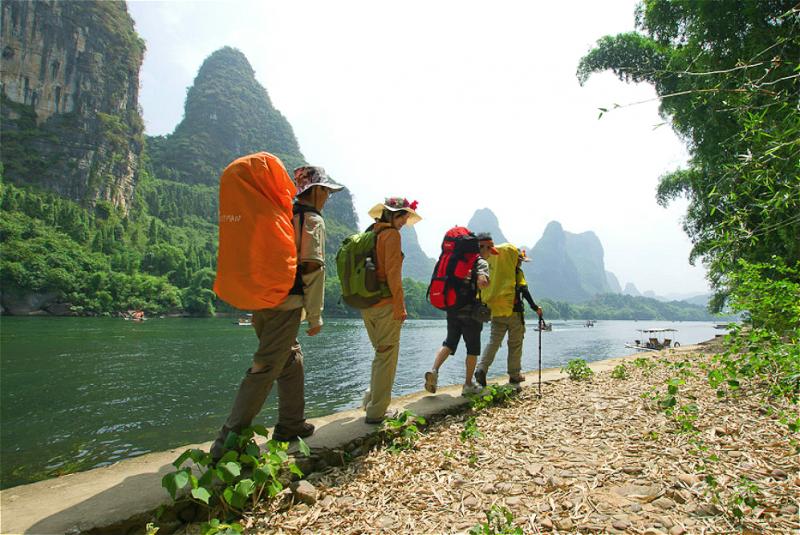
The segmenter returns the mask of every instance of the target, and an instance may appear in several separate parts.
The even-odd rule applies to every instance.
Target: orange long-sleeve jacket
[[[393,315],[396,320],[406,313],[402,283],[402,271],[403,255],[401,245],[401,237],[399,231],[387,223],[380,222],[375,224],[373,231],[379,232],[376,241],[376,271],[378,280],[387,284],[392,296],[382,299],[372,307],[384,306],[391,303],[393,307]]]

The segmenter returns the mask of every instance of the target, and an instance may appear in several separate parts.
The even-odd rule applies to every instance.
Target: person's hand
[[[314,336],[318,334],[321,330],[322,329],[322,325],[317,325],[309,328],[306,332],[308,336]]]
[[[543,311],[541,307],[537,307],[537,313],[539,317],[540,320],[543,320]]]
[[[393,318],[398,321],[402,323],[406,320],[408,315],[406,311],[404,311],[400,314],[396,313],[393,314]]]
[[[483,289],[489,286],[489,278],[484,275],[479,275],[477,280],[477,284],[480,289]]]

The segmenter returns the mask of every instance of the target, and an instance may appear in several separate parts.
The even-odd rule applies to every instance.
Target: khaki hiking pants
[[[305,422],[304,409],[304,371],[302,350],[296,339],[299,328],[302,308],[290,310],[263,309],[254,312],[252,322],[259,341],[259,346],[253,357],[254,361],[268,367],[257,373],[253,373],[248,369],[241,383],[229,415],[212,447],[212,455],[216,457],[222,455],[225,439],[230,431],[237,433],[250,425],[263,406],[275,380],[278,385],[278,425],[284,433],[290,433],[300,429]]]
[[[524,335],[526,331],[523,315],[515,311],[511,316],[493,317],[491,323],[490,339],[484,350],[478,369],[488,372],[507,332],[508,335],[508,350],[507,371],[510,376],[518,376],[521,372],[521,363]]]
[[[391,303],[380,307],[363,309],[361,312],[368,335],[375,352],[372,365],[369,397],[366,401],[366,418],[382,418],[391,402],[391,393],[396,371],[399,353],[399,345],[402,322],[393,318],[393,307]]]

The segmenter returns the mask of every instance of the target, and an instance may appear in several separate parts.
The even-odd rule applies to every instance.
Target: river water
[[[211,440],[229,411],[237,387],[256,347],[256,338],[252,328],[236,326],[230,318],[198,319],[183,318],[155,319],[140,324],[113,318],[27,318],[3,317],[0,334],[0,487],[5,488],[60,474],[101,466],[127,458],[186,444]],[[357,406],[368,383],[372,352],[361,320],[327,320],[321,335],[311,338],[301,334],[306,366],[307,416],[314,417]],[[710,322],[660,322],[600,321],[590,329],[577,322],[554,322],[554,331],[542,333],[542,367],[559,367],[572,358],[598,360],[632,353],[623,344],[638,337],[635,329],[646,327],[672,327],[679,330],[674,338],[684,345],[708,339],[719,333]],[[403,328],[394,396],[423,389],[423,376],[445,336],[444,320],[409,320]],[[440,386],[464,382],[463,344],[440,370]],[[523,358],[523,370],[533,370],[537,367],[538,333],[529,319]],[[259,418],[266,425],[273,425],[277,406],[274,391]],[[506,352],[505,346],[497,355],[490,377],[505,373]],[[484,344],[488,339],[488,327],[483,334]]]

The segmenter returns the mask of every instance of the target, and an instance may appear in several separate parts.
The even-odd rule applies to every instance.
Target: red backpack
[[[479,256],[479,246],[477,237],[468,228],[456,226],[446,232],[442,245],[442,252],[435,266],[427,294],[428,299],[432,305],[439,309],[446,310],[459,308],[475,301],[476,287],[472,271]]]

